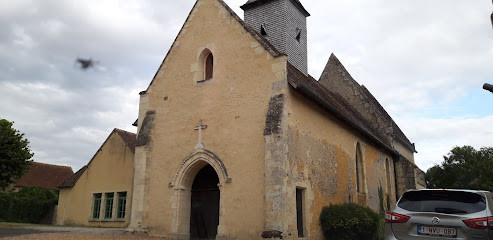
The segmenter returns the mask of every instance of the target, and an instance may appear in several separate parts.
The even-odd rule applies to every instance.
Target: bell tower
[[[286,54],[290,63],[306,75],[308,75],[307,58],[307,27],[306,18],[310,15],[300,2],[299,0],[247,0],[249,1],[240,7],[244,10],[244,19],[247,24],[259,33],[265,38],[279,51]]]

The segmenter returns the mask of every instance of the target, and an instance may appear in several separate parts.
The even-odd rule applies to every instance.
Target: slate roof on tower
[[[245,4],[240,7],[243,9],[243,10],[251,8],[271,1],[276,1],[274,0],[248,0]],[[297,7],[298,7],[301,12],[306,16],[310,16],[309,12],[305,9],[299,0],[291,0],[292,3]]]

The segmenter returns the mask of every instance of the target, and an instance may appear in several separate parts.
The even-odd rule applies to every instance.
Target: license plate
[[[456,237],[457,233],[457,232],[456,228],[438,227],[422,226],[418,226],[418,234],[421,235],[441,236],[448,237]]]

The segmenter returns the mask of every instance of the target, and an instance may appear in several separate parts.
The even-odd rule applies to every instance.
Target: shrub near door
[[[358,240],[362,239],[369,240],[374,240],[383,239],[383,218],[378,214],[372,210],[370,208],[351,203],[346,203],[342,204],[337,204],[323,207],[320,217],[321,228],[326,240]]]

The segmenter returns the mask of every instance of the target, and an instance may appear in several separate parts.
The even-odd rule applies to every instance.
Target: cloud
[[[17,0],[0,3],[0,24],[5,31],[0,31],[0,107],[1,117],[16,122],[14,127],[24,132],[31,142],[36,161],[70,165],[76,170],[87,163],[114,127],[135,131],[131,124],[136,119],[138,111],[139,91],[146,89],[193,6],[194,1],[119,1],[115,0],[101,1],[39,1]],[[312,16],[308,18],[309,52],[309,71],[316,79],[320,75],[331,53],[335,53],[356,80],[368,88],[396,120],[412,141],[417,143],[419,154],[415,155],[418,164],[423,163],[425,168],[439,156],[447,153],[454,144],[486,144],[492,140],[486,137],[479,126],[489,120],[491,115],[485,111],[477,115],[477,110],[462,102],[470,101],[472,89],[480,88],[483,82],[491,81],[493,70],[490,66],[493,58],[493,45],[490,22],[491,6],[489,2],[450,0],[446,4],[436,1],[372,1],[354,0],[344,1],[328,0],[324,1],[301,1]],[[91,58],[99,62],[96,69],[82,71],[74,65],[76,57]],[[247,1],[225,0],[242,17],[244,12],[238,7]],[[473,103],[479,105],[488,100],[482,98]],[[457,110],[457,105],[471,111]]]

